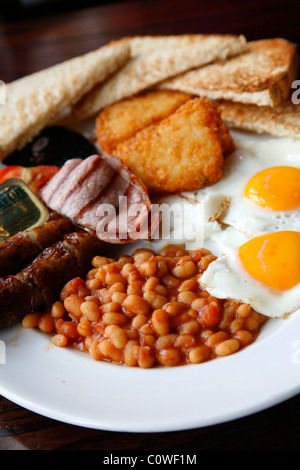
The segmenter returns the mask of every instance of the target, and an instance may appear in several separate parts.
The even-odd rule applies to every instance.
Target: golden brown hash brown
[[[223,155],[233,150],[233,141],[221,118],[217,104],[208,99],[199,97],[189,100],[170,115],[157,123],[152,124],[137,132],[134,136],[118,145],[114,152],[130,169],[140,177],[151,193],[191,191],[216,183],[222,177]]]
[[[188,100],[192,98],[192,95],[174,91],[161,91],[151,92],[152,91],[117,102],[105,108],[98,116],[96,120],[96,133],[98,142],[102,150],[108,154],[112,154],[117,145],[132,137],[139,131],[145,127],[161,120],[173,113],[177,109]]]

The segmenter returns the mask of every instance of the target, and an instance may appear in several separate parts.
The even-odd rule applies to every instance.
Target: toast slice
[[[260,134],[264,133],[280,137],[290,137],[299,139],[300,133],[300,104],[293,104],[291,98],[289,98],[275,107],[261,107],[254,105],[248,105],[240,103],[236,103],[221,101],[218,103],[224,123],[229,127],[254,132]]]
[[[69,60],[42,71],[30,75],[10,83],[6,87],[6,103],[0,106],[0,161],[16,149],[20,149],[34,137],[55,117],[64,109],[73,105],[86,93],[98,83],[103,81],[123,65],[129,58],[130,52],[128,39],[112,42],[96,50],[86,54]]]
[[[159,85],[158,89],[181,91],[218,100],[219,99],[262,106],[276,106],[289,95],[291,83],[297,76],[299,61],[297,50],[295,45],[284,39],[274,38],[248,42],[246,52],[225,61],[216,63],[190,71],[168,80]]]
[[[169,116],[157,123],[148,126],[136,133],[133,137],[118,145],[114,152],[132,172],[138,175],[151,193],[163,193],[189,191],[195,190],[215,183],[221,178],[223,163],[223,146],[226,141],[227,152],[230,146],[233,151],[233,142],[229,133],[221,119],[217,104],[205,98],[197,97],[188,101]]]
[[[137,94],[168,78],[191,69],[211,63],[219,59],[225,60],[229,57],[239,54],[245,50],[246,40],[244,36],[226,35],[200,35],[156,36],[135,37],[131,39],[131,55],[132,59],[105,83],[97,86],[81,100],[75,108],[75,113],[82,119],[88,118],[97,114],[103,108],[121,100]]]

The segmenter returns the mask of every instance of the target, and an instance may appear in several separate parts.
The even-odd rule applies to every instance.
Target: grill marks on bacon
[[[93,155],[84,160],[76,159],[68,160],[60,170],[41,191],[40,195],[49,208],[68,218],[75,224],[89,231],[104,241],[112,243],[122,243],[135,241],[139,238],[147,238],[150,234],[149,227],[156,228],[158,221],[149,223],[149,215],[151,206],[147,190],[139,178],[131,172],[117,157]],[[104,210],[106,203],[114,207],[116,217],[113,217],[113,212],[109,211],[104,214]],[[127,198],[126,205],[119,204],[123,195]],[[140,207],[138,214],[134,209],[138,203]]]

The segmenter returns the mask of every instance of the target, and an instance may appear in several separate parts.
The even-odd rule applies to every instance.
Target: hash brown
[[[114,151],[114,155],[119,157],[130,169],[140,177],[151,193],[191,191],[216,183],[222,177],[223,156],[233,150],[234,146],[231,136],[222,121],[217,104],[206,98],[197,97],[189,100],[169,116],[162,120],[146,127],[127,140],[119,144]]]
[[[117,145],[132,137],[139,131],[146,127],[167,117],[193,96],[182,92],[170,91],[151,91],[146,93],[126,99],[106,107],[96,118],[96,131],[97,139],[101,149],[108,154],[112,154]]]

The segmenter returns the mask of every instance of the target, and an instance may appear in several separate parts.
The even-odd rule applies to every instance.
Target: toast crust
[[[299,140],[300,130],[300,104],[293,104],[290,97],[276,107],[261,107],[254,105],[247,105],[240,103],[235,103],[223,101],[218,102],[222,118],[228,127],[238,129],[255,132],[259,134],[264,133],[280,137],[291,137]]]
[[[259,106],[275,106],[288,97],[291,84],[297,76],[299,65],[299,59],[296,46],[285,39],[275,38],[249,42],[245,52],[233,58],[196,69],[159,84],[158,89],[176,90],[207,97],[214,100],[221,99],[237,102],[255,104]]]

